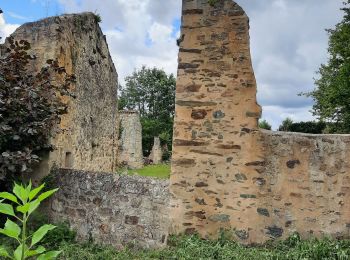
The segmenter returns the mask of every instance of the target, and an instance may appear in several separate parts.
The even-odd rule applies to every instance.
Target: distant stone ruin
[[[139,113],[135,111],[119,111],[120,120],[119,125],[120,126],[119,133],[119,153],[118,160],[124,167],[124,165],[132,169],[139,169],[143,167],[143,162],[142,139],[142,128]]]
[[[263,131],[258,129],[258,122],[261,112],[260,106],[256,102],[256,84],[251,62],[249,43],[249,20],[243,9],[231,0],[218,0],[211,4],[206,0],[183,0],[181,37],[176,95],[176,110],[174,132],[172,172],[171,177],[172,209],[170,215],[172,219],[171,233],[191,233],[198,232],[204,237],[216,237],[221,229],[232,230],[237,240],[243,243],[261,243],[270,239],[285,238],[298,231],[303,237],[329,235],[337,237],[349,236],[350,196],[350,135],[309,135]]]
[[[158,164],[162,163],[163,151],[162,152],[161,142],[159,137],[154,137],[154,143],[151,152],[149,156],[149,158],[152,162],[154,164]]]

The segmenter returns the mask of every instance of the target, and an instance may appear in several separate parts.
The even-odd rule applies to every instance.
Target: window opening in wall
[[[73,156],[71,152],[66,152],[65,159],[65,168],[72,168],[73,166]]]

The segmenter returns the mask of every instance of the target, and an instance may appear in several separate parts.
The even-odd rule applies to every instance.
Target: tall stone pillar
[[[149,157],[149,158],[154,164],[158,164],[162,163],[163,152],[162,149],[160,139],[159,137],[154,137],[154,142],[151,153]]]
[[[221,228],[228,228],[236,230],[236,235],[244,242],[257,235],[252,226],[257,215],[256,210],[252,205],[256,203],[258,189],[256,183],[259,179],[259,172],[264,165],[261,152],[255,145],[259,138],[258,121],[262,110],[256,101],[256,83],[252,67],[249,44],[249,19],[240,6],[230,0],[219,0],[214,4],[210,4],[208,0],[183,0],[182,17],[176,97],[176,111],[174,131],[172,172],[171,176],[172,210],[171,215],[174,219],[171,231],[177,233],[184,232],[188,233],[199,232],[203,237],[215,237]]]
[[[119,130],[119,156],[118,160],[123,164],[125,163],[130,169],[140,169],[144,166],[143,162],[142,139],[142,127],[139,113],[135,111],[119,111],[120,118],[120,122],[118,122]]]

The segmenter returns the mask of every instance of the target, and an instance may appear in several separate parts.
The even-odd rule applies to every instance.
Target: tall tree
[[[341,22],[336,25],[334,29],[328,29],[329,37],[329,46],[328,50],[329,54],[329,58],[327,64],[322,64],[318,72],[320,77],[315,81],[316,89],[311,92],[306,94],[314,99],[315,103],[313,107],[313,113],[320,118],[320,119],[330,123],[333,132],[344,133],[350,133],[350,0],[347,0],[344,4],[343,10],[345,14]]]
[[[153,145],[153,136],[159,136],[163,142],[168,144],[169,148],[171,147],[173,126],[173,122],[175,106],[175,96],[176,80],[173,75],[167,75],[163,70],[155,68],[146,68],[144,65],[140,70],[136,71],[130,76],[126,77],[126,86],[121,88],[121,95],[119,101],[119,109],[123,109],[136,110],[140,113],[143,130],[143,150],[145,155],[148,155]]]

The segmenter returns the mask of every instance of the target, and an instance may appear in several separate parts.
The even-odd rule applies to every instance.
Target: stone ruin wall
[[[51,198],[46,206],[50,215],[52,220],[61,222],[65,220],[76,230],[79,239],[87,240],[91,239],[98,243],[109,244],[118,247],[133,244],[137,247],[148,248],[158,248],[166,245],[168,234],[169,219],[168,219],[170,195],[168,191],[169,187],[169,180],[159,180],[137,176],[122,176],[112,173],[97,173],[66,169],[62,169],[55,172],[52,184],[61,189]]]
[[[182,20],[176,100],[176,111],[174,133],[172,173],[170,184],[171,197],[171,233],[189,233],[198,232],[204,237],[216,237],[220,228],[232,230],[235,238],[242,243],[261,243],[270,239],[285,238],[297,231],[305,237],[312,235],[329,235],[340,237],[350,236],[350,170],[349,159],[350,135],[309,135],[263,131],[258,129],[258,119],[260,115],[260,108],[256,102],[256,84],[251,63],[249,44],[249,20],[243,9],[231,0],[219,0],[213,7],[205,0],[183,0]]]
[[[120,126],[119,133],[119,151],[118,160],[122,165],[126,165],[132,169],[141,169],[143,166],[142,136],[142,127],[139,113],[134,111],[119,111],[119,118],[120,116],[119,125]]]
[[[50,153],[37,169],[35,179],[39,179],[48,173],[53,165],[60,167],[97,171],[114,171],[117,159],[117,121],[117,73],[109,53],[108,46],[94,14],[90,13],[85,13],[77,15],[67,15],[52,17],[36,22],[25,24],[18,28],[12,36],[19,40],[23,39],[28,41],[32,47],[30,53],[38,57],[32,65],[32,70],[36,71],[46,64],[47,59],[58,60],[60,66],[64,66],[68,73],[76,76],[76,81],[71,90],[76,98],[63,98],[68,105],[68,113],[63,116],[59,126],[60,132],[51,142],[57,149]]]
[[[207,0],[183,0],[182,30],[180,40],[179,64],[177,85],[173,151],[172,173],[170,182],[141,177],[63,169],[56,173],[54,180],[60,190],[49,202],[48,211],[54,220],[68,220],[73,228],[77,229],[80,238],[109,243],[118,246],[134,241],[145,247],[158,247],[164,245],[168,233],[189,233],[198,232],[204,237],[215,237],[221,228],[233,230],[234,238],[243,243],[261,243],[270,239],[285,238],[296,231],[306,237],[312,235],[350,236],[350,166],[348,162],[350,154],[350,135],[309,135],[259,130],[257,123],[262,110],[256,102],[256,84],[250,58],[248,17],[240,7],[230,0],[218,0],[214,6],[209,5]],[[108,47],[93,14],[85,13],[80,15],[68,15],[50,18],[21,26],[14,34],[15,38],[28,40],[39,58],[33,66],[33,70],[40,68],[49,59],[58,58],[60,65],[65,66],[67,71],[76,75],[77,82],[72,89],[76,95],[76,99],[66,99],[70,112],[63,116],[60,126],[62,132],[51,141],[57,148],[41,167],[43,172],[55,163],[60,167],[110,172],[114,171],[117,155],[118,120],[116,98],[117,75],[108,51]]]

